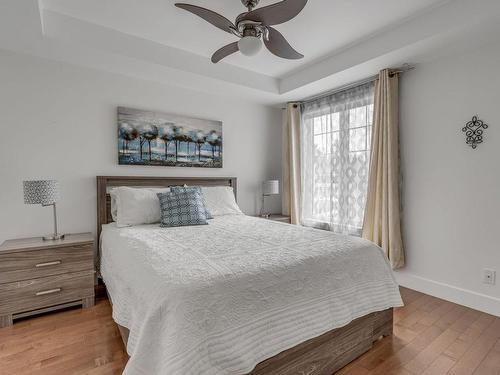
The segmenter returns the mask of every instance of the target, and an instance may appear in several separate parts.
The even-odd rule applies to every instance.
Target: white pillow
[[[204,197],[206,206],[209,211],[213,216],[232,215],[239,214],[239,215],[243,214],[236,202],[234,194],[232,187],[220,186],[214,187],[201,187],[202,192]]]
[[[116,193],[116,188],[115,188],[110,191],[111,203],[111,213],[112,219],[115,223],[117,220],[117,212]]]
[[[116,218],[115,220],[117,227],[124,227],[136,225],[160,223],[160,205],[157,193],[169,192],[170,188],[142,188],[118,187],[111,190],[110,194],[112,199],[112,205],[114,197],[116,209]],[[111,212],[113,216],[113,206]]]

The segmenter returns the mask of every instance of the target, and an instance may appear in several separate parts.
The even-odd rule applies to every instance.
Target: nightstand
[[[272,214],[268,217],[257,216],[264,219],[281,222],[290,224],[291,223],[291,219],[290,216],[287,216],[279,214]]]
[[[81,305],[85,308],[94,306],[94,239],[91,233],[67,235],[63,240],[44,241],[41,237],[11,240],[5,241],[0,247],[0,328],[12,325],[14,319],[51,311],[71,306]]]

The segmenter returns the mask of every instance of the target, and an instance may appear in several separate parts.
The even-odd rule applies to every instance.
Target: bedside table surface
[[[58,240],[45,240],[41,237],[37,237],[9,240],[5,241],[0,247],[0,254],[5,253],[22,251],[31,250],[35,250],[70,246],[93,243],[94,239],[92,233],[80,233],[78,234],[67,234],[64,239]]]
[[[290,224],[291,220],[290,216],[288,216],[280,214],[271,214],[269,217],[265,217],[258,215],[254,217],[261,218],[267,220],[276,221]]]
[[[290,219],[290,216],[288,216],[280,214],[271,214],[269,217],[269,219]]]

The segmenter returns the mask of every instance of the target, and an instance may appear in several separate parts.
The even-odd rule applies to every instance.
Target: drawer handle
[[[37,292],[35,295],[38,296],[46,295],[56,293],[61,292],[62,289],[60,288],[54,288],[56,289],[52,289],[44,291]]]
[[[58,261],[54,261],[43,263],[36,264],[35,267],[39,268],[40,267],[44,267],[56,265],[63,263],[59,260]]]

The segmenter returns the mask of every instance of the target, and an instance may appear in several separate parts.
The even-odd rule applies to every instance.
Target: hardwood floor
[[[467,375],[500,375],[500,318],[483,313],[407,289],[401,289],[406,306],[395,311],[393,336],[379,340],[373,349],[340,371],[337,375]],[[85,310],[75,309],[54,313],[17,322],[11,327],[0,329],[0,374],[66,374],[91,374],[96,375],[121,374],[127,360],[118,330],[111,317],[111,309],[107,299],[98,299],[95,307]]]
[[[400,288],[406,306],[395,310],[394,319],[394,335],[379,341],[373,349],[340,371],[338,375],[442,375],[446,374],[453,375],[500,375],[500,318],[483,313],[408,289]]]
[[[96,374],[121,374],[127,359],[117,327],[111,317],[111,308],[107,299],[98,299],[94,307],[83,310],[78,308],[49,314],[16,322],[14,326],[0,329],[0,375],[37,374],[43,375]]]

